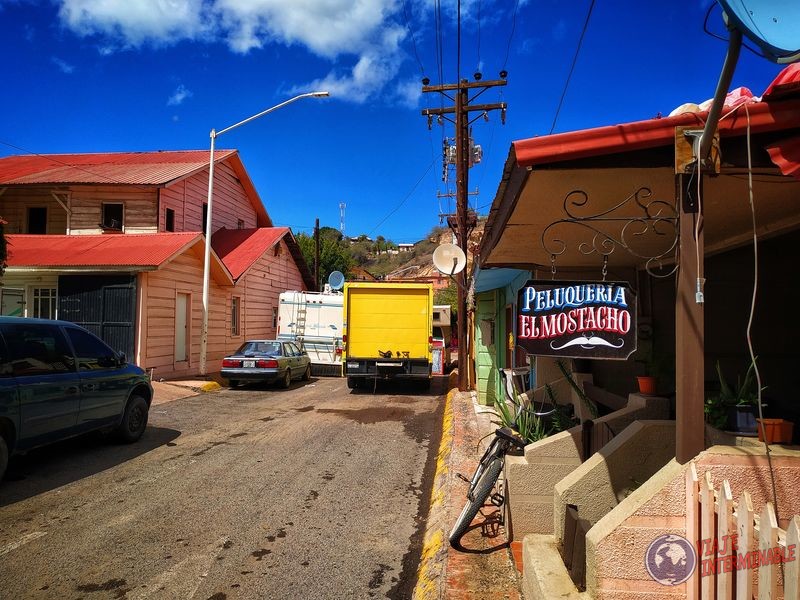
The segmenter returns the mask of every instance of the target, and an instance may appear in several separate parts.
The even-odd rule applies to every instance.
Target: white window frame
[[[35,318],[56,319],[58,318],[58,292],[56,287],[32,287],[32,303],[31,316]],[[41,314],[41,305],[40,304],[43,299],[50,301],[51,310],[45,315]],[[46,296],[42,296],[40,292],[46,290],[51,293]]]

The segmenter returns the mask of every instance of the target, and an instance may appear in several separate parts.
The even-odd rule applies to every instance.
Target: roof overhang
[[[609,266],[644,268],[650,257],[661,256],[661,265],[674,261],[677,230],[675,158],[676,127],[701,127],[705,113],[699,113],[580,131],[518,141],[512,145],[489,217],[479,253],[481,267],[540,268],[599,269],[607,253]],[[722,166],[720,175],[704,177],[702,194],[706,253],[711,254],[752,240],[752,226],[746,169],[748,120],[753,141],[754,185],[758,233],[764,237],[800,227],[800,182],[784,175],[769,159],[766,147],[797,136],[800,131],[800,101],[796,99],[753,103],[730,112],[720,123]]]
[[[179,257],[188,253],[204,262],[205,237],[199,233],[159,233],[152,234],[94,235],[43,235],[11,234],[6,236],[8,244],[8,264],[5,270],[9,273],[79,273],[118,272],[133,273],[155,271],[161,269]],[[232,276],[218,256],[212,250],[210,256],[210,276],[221,286],[233,286]]]

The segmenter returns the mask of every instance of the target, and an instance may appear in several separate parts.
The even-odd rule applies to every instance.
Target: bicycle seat
[[[516,447],[521,449],[525,447],[526,443],[524,439],[518,433],[511,429],[507,427],[503,427],[496,430],[495,434],[502,439],[506,440]]]

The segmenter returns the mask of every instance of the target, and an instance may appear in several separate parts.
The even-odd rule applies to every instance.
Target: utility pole
[[[314,272],[314,278],[315,284],[321,290],[320,271],[320,235],[319,218],[316,218],[314,231],[315,249]]]
[[[428,81],[423,80],[422,93],[435,92],[440,93],[454,102],[454,106],[423,110],[422,115],[428,117],[428,127],[431,128],[433,117],[437,116],[438,123],[447,120],[455,125],[456,143],[456,220],[451,225],[455,232],[459,246],[467,257],[468,253],[468,172],[470,164],[469,155],[470,144],[469,129],[471,123],[481,117],[488,118],[488,111],[500,109],[501,113],[501,122],[505,124],[506,103],[480,104],[469,104],[488,89],[507,84],[505,71],[502,71],[500,80],[481,82],[479,73],[475,74],[476,81],[470,82],[466,79],[461,79],[458,84],[427,85]],[[455,276],[458,289],[458,313],[457,318],[458,354],[458,386],[460,391],[467,391],[470,387],[467,362],[468,354],[467,309],[466,303],[467,267]],[[470,112],[480,112],[478,116],[470,120]],[[471,89],[475,91],[471,99],[469,95]]]

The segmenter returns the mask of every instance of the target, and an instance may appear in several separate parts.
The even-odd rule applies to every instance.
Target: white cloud
[[[294,90],[325,89],[338,98],[361,103],[375,97],[385,89],[403,104],[415,105],[417,100],[411,86],[403,82],[392,84],[400,72],[402,64],[411,58],[401,46],[408,34],[401,0],[56,0],[60,5],[59,14],[63,25],[78,35],[94,38],[99,52],[106,55],[128,48],[173,45],[185,40],[224,41],[234,53],[243,53],[274,44],[302,47],[317,56],[331,61],[332,67],[326,76],[295,86]],[[410,17],[424,20],[411,28],[418,33],[431,18],[430,0],[406,0]],[[468,18],[475,13],[479,0],[463,0],[462,11]],[[179,94],[180,87],[167,103],[174,106],[189,96]],[[500,0],[483,0],[484,19],[490,14],[489,7]],[[454,10],[456,0],[444,0],[448,19]]]
[[[177,106],[182,104],[185,100],[193,95],[191,91],[186,88],[183,84],[179,84],[176,89],[167,101],[167,106]]]
[[[409,79],[398,82],[395,88],[395,91],[399,104],[404,107],[413,109],[418,107],[420,98],[422,94],[421,88],[421,84],[418,78],[416,79]]]
[[[380,91],[397,73],[399,67],[396,61],[391,58],[386,58],[375,52],[367,52],[360,56],[355,65],[344,73],[333,70],[325,77],[294,87],[289,93],[298,93],[313,90],[328,91],[332,97],[357,103],[364,103]]]
[[[51,57],[51,61],[57,66],[62,73],[67,74],[72,74],[75,70],[75,66],[66,62],[58,57]]]
[[[204,31],[203,22],[204,10],[202,0],[61,0],[59,15],[63,23],[75,33],[85,36],[99,35],[114,40],[122,47],[136,47],[146,43],[157,45],[165,45],[181,39],[193,39]]]

